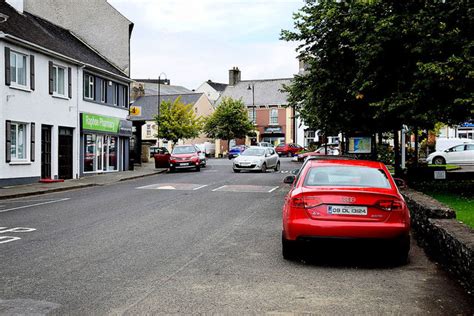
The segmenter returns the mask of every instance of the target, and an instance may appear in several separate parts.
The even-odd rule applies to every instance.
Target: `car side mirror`
[[[407,187],[406,182],[402,179],[398,178],[394,178],[395,183],[397,186],[397,187],[401,188],[405,188]]]
[[[285,177],[283,182],[287,184],[291,184],[295,181],[296,177],[294,175],[290,175]]]

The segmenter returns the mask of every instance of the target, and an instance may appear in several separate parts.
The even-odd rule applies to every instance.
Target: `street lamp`
[[[160,108],[161,98],[160,91],[161,79],[161,75],[163,75],[165,76],[165,80],[167,80],[167,76],[166,73],[163,72],[159,74],[158,79],[158,96],[157,113],[158,117],[160,114]],[[157,121],[157,146],[159,146],[159,137],[158,139],[159,125]]]

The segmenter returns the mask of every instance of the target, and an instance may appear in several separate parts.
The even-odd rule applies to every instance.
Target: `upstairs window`
[[[11,83],[15,84],[15,85],[27,87],[27,55],[26,55],[11,51],[10,54],[10,65]]]
[[[270,111],[270,124],[273,125],[277,125],[278,123],[278,109],[274,108],[273,107]]]
[[[107,80],[102,80],[101,83],[101,101],[102,103],[106,103],[107,101]]]
[[[58,65],[53,65],[53,94],[63,96],[65,96],[66,87],[65,89],[66,83],[65,76],[66,70],[64,67],[56,66]]]
[[[256,124],[256,109],[252,108],[248,110],[248,117],[251,123]]]
[[[85,74],[84,77],[84,98],[86,99],[93,100],[94,98],[94,77],[90,75]]]
[[[128,108],[128,86],[122,86],[122,100],[121,105],[126,108]]]
[[[117,104],[119,97],[119,89],[118,91],[119,86],[118,85],[114,83],[113,86],[112,101],[113,105],[118,105],[118,102]]]

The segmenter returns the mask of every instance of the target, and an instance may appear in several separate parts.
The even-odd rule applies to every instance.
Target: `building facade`
[[[0,13],[3,19],[0,24],[0,76],[4,79],[0,86],[0,94],[5,97],[0,98],[0,130],[6,132],[0,134],[0,147],[5,149],[0,151],[0,185],[9,185],[33,182],[40,180],[51,181],[58,179],[71,179],[92,173],[118,171],[128,169],[128,144],[131,133],[131,123],[126,120],[128,113],[128,93],[130,80],[127,75],[110,63],[67,30],[29,13],[25,11],[19,12],[5,2],[0,2]]]
[[[227,86],[227,84],[214,82],[210,80],[207,80],[207,81],[201,84],[195,91],[199,93],[204,93],[208,98],[210,100],[212,104],[215,104]]]

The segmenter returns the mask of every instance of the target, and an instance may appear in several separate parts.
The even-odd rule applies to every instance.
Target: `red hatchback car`
[[[289,143],[291,144],[279,144],[275,149],[278,155],[286,155],[290,157],[297,154],[299,152],[303,150],[304,148],[297,144]]]
[[[400,263],[406,263],[410,246],[410,217],[408,208],[393,179],[384,164],[377,162],[358,160],[345,160],[337,159],[331,160],[320,160],[310,159],[306,161],[296,176],[287,176],[284,182],[294,184],[285,199],[283,214],[282,252],[285,259],[295,259],[301,249],[301,241],[325,238],[356,239],[380,239],[388,241],[390,257],[394,258]]]

